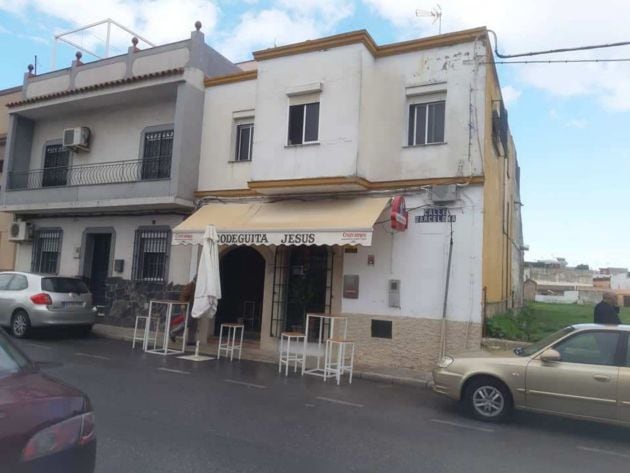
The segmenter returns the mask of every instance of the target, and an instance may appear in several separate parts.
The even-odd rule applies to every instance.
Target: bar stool
[[[294,339],[297,343],[297,347],[304,342],[305,334],[298,332],[281,332],[280,350],[280,354],[278,370],[281,374],[283,364],[286,365],[286,369],[285,376],[288,376],[289,368],[291,361],[294,361],[294,371],[297,372],[298,363],[302,368],[304,364],[305,355],[303,350],[298,349],[294,354],[291,354],[291,340]],[[286,339],[286,344],[284,343]]]
[[[339,386],[341,376],[345,373],[349,373],[349,384],[352,383],[353,368],[354,354],[355,350],[354,342],[341,338],[331,338],[326,340],[326,344],[324,364],[324,371],[323,376],[325,381],[330,377],[335,377]],[[336,362],[333,357],[335,346],[337,350]],[[350,349],[350,357],[348,358],[348,349]]]
[[[132,349],[135,349],[136,341],[142,341],[143,345],[142,346],[143,350],[147,350],[149,342],[153,340],[153,347],[155,350],[159,333],[159,319],[154,319],[148,316],[136,316],[133,335],[132,342]],[[155,321],[155,331],[153,337],[151,337],[151,324]],[[143,328],[139,328],[140,321],[144,324]],[[141,336],[136,335],[138,331],[141,331]]]
[[[230,356],[230,361],[232,361],[234,356],[234,351],[238,351],[238,357],[239,361],[241,358],[244,330],[244,324],[225,323],[220,325],[220,337],[219,341],[217,359],[220,359],[221,353],[223,351],[225,352],[225,356]],[[223,344],[223,338],[224,328],[227,328],[227,341]],[[238,345],[236,340],[237,332],[240,328],[240,337],[238,343]]]

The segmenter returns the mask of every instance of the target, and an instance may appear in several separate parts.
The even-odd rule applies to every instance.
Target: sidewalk
[[[378,368],[355,365],[354,377],[386,383],[409,385],[428,389],[431,378],[431,373],[401,368]],[[261,349],[258,342],[244,340],[242,358],[252,361],[276,364],[278,363],[278,353]],[[127,341],[131,344],[133,337],[133,329],[102,324],[94,324],[93,333],[99,336],[112,339]],[[218,339],[214,339],[208,343],[200,343],[199,354],[216,356]],[[186,351],[194,352],[194,347],[189,346]]]

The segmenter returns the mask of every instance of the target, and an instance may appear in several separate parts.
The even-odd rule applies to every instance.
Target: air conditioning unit
[[[89,151],[90,129],[87,127],[76,127],[74,128],[64,129],[63,134],[63,146],[70,149],[74,151]]]
[[[20,242],[31,241],[33,236],[33,224],[26,222],[20,221],[18,222],[12,222],[9,227],[9,241]]]
[[[450,185],[436,185],[432,186],[431,191],[431,196],[433,203],[440,204],[444,204],[453,202],[457,200],[457,187],[454,183]]]

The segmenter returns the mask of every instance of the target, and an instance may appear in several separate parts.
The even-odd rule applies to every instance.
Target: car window
[[[43,290],[49,292],[83,294],[90,291],[82,280],[74,278],[50,277],[42,278],[41,285]]]
[[[14,373],[21,371],[30,366],[28,359],[18,350],[13,346],[11,342],[0,328],[0,379]]]
[[[618,332],[608,331],[601,331],[599,332],[592,332],[580,333],[560,342],[554,348],[560,353],[562,362],[603,365],[615,365],[615,356],[620,335]]]
[[[8,274],[4,273],[6,274],[0,274],[0,290],[7,290],[7,287],[13,276],[13,274]]]
[[[14,275],[14,276],[9,283],[7,287],[7,290],[23,290],[28,288],[27,278],[25,276],[21,275]]]
[[[573,326],[569,326],[558,331],[548,336],[537,342],[533,343],[526,347],[522,348],[514,352],[519,356],[530,356],[539,351],[543,348],[551,344],[575,330]]]

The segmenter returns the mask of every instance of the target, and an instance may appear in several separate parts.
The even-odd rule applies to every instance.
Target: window
[[[316,142],[318,139],[319,117],[319,102],[289,106],[289,118],[288,145],[295,145],[312,142]]]
[[[170,178],[170,174],[174,135],[174,131],[172,129],[163,131],[149,132],[145,133],[144,137],[142,167],[142,173],[141,177],[143,180],[156,179],[166,179]]]
[[[65,293],[84,294],[90,291],[89,290],[85,283],[81,280],[76,278],[54,277],[52,278],[42,278],[41,283],[41,287],[43,291],[58,293]]]
[[[11,280],[7,287],[7,290],[17,291],[19,290],[23,290],[28,288],[28,284],[27,279],[26,277],[22,275],[16,274]]]
[[[235,161],[250,161],[252,158],[252,151],[254,128],[254,123],[248,123],[246,124],[241,124],[237,125],[236,136],[236,150]]]
[[[6,274],[0,274],[0,290],[8,290],[8,286],[13,276],[13,274],[8,274],[4,273]]]
[[[26,369],[30,366],[30,363],[26,357],[12,345],[7,336],[0,330],[0,378],[4,378],[12,374],[17,373]]]
[[[445,112],[445,101],[436,101],[438,102],[410,104],[409,113],[408,142],[408,146],[420,145],[444,142]]]
[[[62,230],[58,229],[41,229],[36,232],[33,246],[32,271],[47,274],[56,274],[58,271],[58,266],[61,248]]]
[[[45,146],[44,167],[42,178],[42,187],[63,186],[67,184],[67,179],[69,159],[69,152],[60,144],[55,144]]]
[[[392,339],[392,321],[381,320],[371,319],[371,338],[383,338]]]
[[[561,342],[554,347],[561,355],[561,361],[571,363],[591,364],[600,365],[614,365],[619,337],[619,333],[611,331],[603,331],[599,332],[591,332],[581,333]]]
[[[167,265],[168,261],[171,236],[171,231],[167,228],[151,228],[149,229],[140,229],[136,231],[134,248],[133,275],[133,279],[141,281],[160,282],[165,282],[167,275]]]

